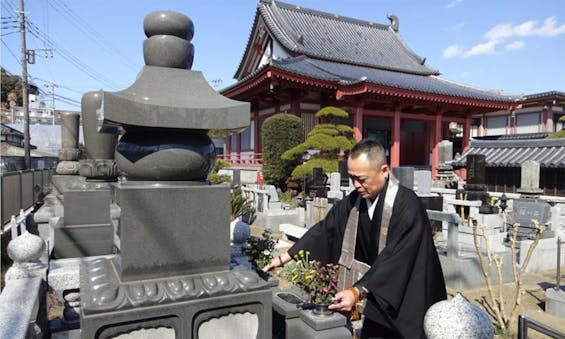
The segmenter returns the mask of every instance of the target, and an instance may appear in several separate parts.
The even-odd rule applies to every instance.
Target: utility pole
[[[27,64],[26,36],[25,21],[24,4],[24,0],[19,0],[19,17],[20,31],[21,53],[22,81],[22,94],[24,117],[24,153],[25,169],[31,169],[30,142],[29,115],[28,83]]]
[[[52,97],[52,118],[53,126],[55,123],[55,119],[56,115],[55,110],[55,88],[58,87],[55,83],[45,84],[46,87],[50,88],[50,93]]]

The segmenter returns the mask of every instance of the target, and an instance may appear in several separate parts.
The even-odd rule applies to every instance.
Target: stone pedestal
[[[92,93],[83,97],[93,113],[99,106],[103,121],[101,132],[115,134],[118,130],[125,131],[114,152],[117,166],[125,180],[112,185],[116,203],[119,207],[119,253],[112,259],[94,260],[81,267],[81,338],[102,338],[126,335],[138,338],[161,337],[190,338],[269,338],[271,331],[271,298],[270,285],[253,271],[241,266],[230,271],[229,230],[230,200],[229,187],[222,185],[211,186],[204,183],[215,159],[215,147],[206,132],[211,129],[240,130],[249,126],[249,104],[225,98],[210,87],[201,73],[190,69],[194,55],[194,47],[191,42],[195,28],[189,17],[176,12],[160,11],[148,14],[143,23],[147,38],[142,45],[146,64],[133,84],[123,91]],[[108,159],[106,154],[97,157],[92,154],[93,159]]]
[[[351,338],[351,333],[345,326],[347,321],[344,315],[334,312],[328,315],[315,315],[312,310],[302,310],[296,306],[305,301],[296,292],[290,291],[273,291],[273,334],[272,338],[278,339],[287,338],[336,338]]]
[[[545,290],[545,312],[561,317],[565,318],[565,290],[562,288],[558,289],[550,288]]]
[[[214,338],[214,333],[232,333],[235,337],[239,337],[269,338],[271,331],[271,292],[266,283],[253,272],[244,268],[204,274],[177,276],[162,279],[142,280],[127,282],[121,280],[109,259],[96,259],[81,266],[81,338],[104,338],[122,334],[131,334],[138,337],[157,329],[165,331],[173,338]],[[245,328],[241,328],[241,323],[247,324]]]
[[[54,226],[54,245],[53,254],[55,258],[66,258],[112,254],[114,250],[114,228],[111,222],[110,211],[111,196],[108,188],[79,189],[68,190],[63,194],[65,207],[64,218],[60,219]]]
[[[442,254],[439,255],[440,261],[445,279],[446,287],[457,290],[476,288],[487,286],[479,262],[478,255],[470,253],[466,256],[449,257]],[[514,282],[512,269],[511,265],[503,264],[502,278],[504,283]],[[509,251],[500,253],[493,253],[501,256],[504,263],[511,263],[511,253]],[[491,275],[494,281],[499,278],[494,264],[491,270]],[[483,257],[488,260],[485,253]]]
[[[222,185],[211,186],[199,183],[181,182],[143,182],[145,183],[129,182],[122,184],[115,184],[117,202],[121,209],[120,228],[121,252],[117,269],[124,281],[129,281],[159,277],[190,274],[208,271],[219,271],[228,269],[230,260],[229,243],[229,212],[230,200],[229,187]],[[203,213],[204,205],[210,213]]]

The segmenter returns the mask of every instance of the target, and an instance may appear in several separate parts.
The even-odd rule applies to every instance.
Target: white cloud
[[[463,3],[463,0],[454,0],[444,6],[444,8],[449,9],[454,7]]]
[[[565,24],[556,27],[556,18],[554,17],[548,17],[544,22],[544,24],[537,32],[539,36],[550,37],[562,34],[565,34]]]
[[[510,24],[499,24],[490,29],[484,36],[489,40],[504,39],[514,37],[539,36],[542,37],[550,37],[565,33],[565,24],[558,26],[556,17],[552,16],[547,18],[542,25],[538,25],[538,22],[533,20],[526,21],[518,25],[514,26]]]
[[[505,48],[510,51],[515,50],[519,50],[524,48],[525,47],[525,43],[522,41],[518,40],[511,43],[507,44]]]
[[[464,48],[458,45],[452,45],[448,47],[443,51],[443,57],[446,59],[448,59],[460,56],[464,53]]]
[[[493,40],[494,41],[489,41],[485,43],[479,44],[476,45],[465,51],[463,54],[464,57],[468,57],[472,56],[488,54],[493,54],[495,51],[496,46],[498,45],[499,41]]]
[[[507,24],[500,24],[496,25],[486,32],[484,36],[488,41],[478,44],[468,49],[455,44],[446,48],[443,53],[443,57],[447,59],[457,57],[468,57],[480,55],[494,54],[498,45],[502,45],[506,40],[519,37],[553,37],[561,34],[565,34],[565,24],[558,25],[556,16],[552,16],[545,19],[542,25],[534,20],[529,20],[517,25]],[[511,51],[523,49],[526,44],[521,40],[517,40],[510,43],[506,43],[505,48],[507,51]]]

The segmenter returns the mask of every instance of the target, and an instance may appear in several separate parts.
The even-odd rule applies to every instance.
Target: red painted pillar
[[[354,133],[354,137],[356,141],[360,141],[363,137],[362,133],[363,127],[363,105],[362,103],[357,106],[354,114],[353,127]]]
[[[236,163],[241,163],[241,143],[242,145],[241,138],[242,140],[241,135],[243,133],[239,132],[241,133],[237,133],[236,141],[237,145],[236,147],[237,151],[236,158]]]
[[[291,108],[290,109],[292,114],[299,117],[301,116],[300,113],[300,102],[297,100],[292,100],[291,104]]]
[[[466,118],[464,124],[463,128],[462,149],[462,153],[463,153],[469,148],[470,134],[471,122],[472,120],[469,113]],[[467,175],[466,177],[467,172],[466,168],[462,168],[459,175],[460,175],[463,180],[467,180]]]
[[[227,156],[228,155],[231,153],[231,147],[232,149],[231,142],[231,135],[229,135],[225,138],[226,146],[224,152]]]
[[[400,113],[401,109],[398,105],[395,110],[393,120],[392,141],[390,159],[390,164],[391,168],[400,166],[400,128],[401,122]]]
[[[261,148],[260,139],[259,120],[259,116],[258,111],[256,108],[253,113],[253,137],[254,141],[253,144],[254,153],[260,153],[262,152]]]
[[[470,116],[467,116],[464,123],[463,135],[462,146],[462,152],[464,152],[468,149],[469,145],[470,138],[470,134],[472,119]]]
[[[437,179],[437,167],[439,164],[439,144],[442,139],[442,116],[443,114],[440,110],[435,116],[434,127],[434,131],[432,155],[432,162],[431,167],[432,177],[434,180]]]

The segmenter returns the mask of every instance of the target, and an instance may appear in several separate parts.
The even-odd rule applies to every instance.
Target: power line
[[[60,55],[65,59],[72,64],[78,69],[86,74],[96,81],[104,84],[109,87],[113,89],[117,89],[119,87],[115,83],[85,64],[78,58],[65,48],[58,45],[49,37],[44,34],[32,21],[28,21],[28,25],[29,33],[38,39],[42,41],[48,45],[52,48],[60,52]]]
[[[48,4],[60,14],[68,19],[68,21],[76,27],[106,52],[110,55],[116,57],[126,65],[130,67],[134,70],[138,70],[138,65],[137,65],[108,43],[105,38],[83,19],[65,4],[57,0],[48,0]]]
[[[15,54],[5,42],[3,39],[1,41],[2,43],[13,57],[15,57],[13,58],[17,60],[16,61],[20,62],[19,58],[15,55]]]

